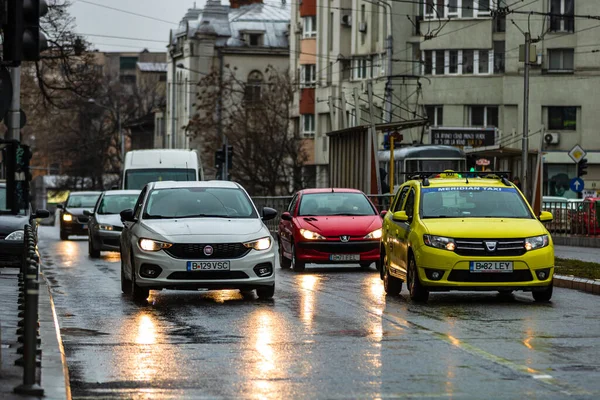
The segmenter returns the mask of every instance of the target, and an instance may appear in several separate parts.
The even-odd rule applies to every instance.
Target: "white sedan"
[[[263,222],[277,216],[276,210],[266,207],[259,212],[245,190],[238,184],[226,181],[195,181],[191,182],[154,182],[146,185],[133,209],[121,212],[124,229],[120,237],[121,253],[121,284],[123,293],[131,293],[134,300],[142,301],[149,297],[149,290],[176,289],[185,290],[208,289],[238,289],[244,291],[255,290],[261,300],[274,296],[275,282],[274,270],[275,254],[272,235]]]

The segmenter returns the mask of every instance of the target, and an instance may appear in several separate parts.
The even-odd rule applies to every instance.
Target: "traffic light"
[[[233,151],[233,147],[232,145],[228,145],[227,148],[227,153],[228,169],[230,169],[234,166],[233,165],[232,161],[234,153]]]
[[[12,62],[18,65],[22,61],[38,61],[40,58],[40,53],[48,48],[46,36],[40,31],[40,18],[48,13],[48,5],[45,0],[5,0],[6,8],[6,17],[3,23],[2,28],[4,36],[3,49],[3,61],[7,61]]]
[[[587,159],[583,158],[585,159],[581,159],[577,165],[577,177],[579,177],[583,176],[587,174],[587,168],[588,166],[587,161],[588,163]]]
[[[223,165],[225,160],[225,156],[223,150],[221,149],[215,151],[215,168],[219,168]]]

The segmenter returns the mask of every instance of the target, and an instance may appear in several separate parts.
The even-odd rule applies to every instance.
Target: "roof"
[[[103,192],[99,191],[70,191],[69,197],[70,196],[89,195],[99,195]]]
[[[415,146],[400,148],[394,150],[394,158],[398,160],[409,158],[458,158],[465,159],[466,157],[464,151],[456,147],[444,145],[413,145]],[[386,150],[387,151],[378,151],[378,157],[379,161],[390,161],[390,152]]]
[[[168,69],[168,63],[148,62],[137,62],[137,66],[141,72],[164,72],[166,73]]]
[[[300,191],[299,193],[304,194],[330,193],[364,193],[361,191],[356,189],[348,188],[322,188],[316,189],[305,189]]]
[[[153,189],[165,189],[188,188],[233,188],[238,189],[241,187],[238,184],[230,181],[225,181],[212,180],[208,181],[169,181],[153,182]]]
[[[104,192],[105,197],[108,196],[126,195],[130,194],[133,195],[139,195],[141,192],[141,190],[109,190]]]

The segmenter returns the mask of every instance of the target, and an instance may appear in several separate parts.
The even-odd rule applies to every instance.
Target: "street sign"
[[[576,163],[579,163],[586,155],[587,154],[579,144],[577,144],[572,148],[568,154],[571,159]]]
[[[580,178],[577,177],[570,180],[569,184],[572,191],[578,193],[582,192],[584,188],[584,181]]]

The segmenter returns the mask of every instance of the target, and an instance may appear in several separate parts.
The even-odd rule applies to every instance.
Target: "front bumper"
[[[414,251],[420,282],[431,291],[466,290],[521,290],[530,291],[538,289],[542,290],[552,283],[554,271],[554,251],[552,246],[534,250],[519,256],[462,256],[450,251],[423,246]],[[498,272],[488,273],[483,272],[475,273],[470,272],[470,261],[504,262],[509,261],[513,263],[513,272],[507,273]],[[433,271],[437,271],[442,274],[441,279],[430,279]],[[537,274],[541,269],[547,273],[545,279],[539,279]]]
[[[120,239],[121,231],[112,231],[98,230],[92,229],[89,233],[95,249],[102,251],[120,251]]]
[[[180,259],[172,257],[164,251],[152,252],[142,251],[138,246],[134,246],[134,265],[136,276],[136,283],[140,286],[155,290],[166,289],[245,289],[249,290],[264,287],[273,286],[275,282],[275,252],[272,244],[270,249],[263,251],[252,250],[242,257],[235,259],[204,259],[200,260],[190,259]],[[230,271],[187,271],[187,261],[230,261]],[[140,269],[145,266],[154,265],[160,267],[160,274],[154,278],[148,278],[140,275]],[[271,271],[270,275],[263,277],[258,276],[254,269],[260,265],[268,265]]]
[[[297,243],[296,258],[300,261],[307,263],[319,263],[323,264],[336,263],[342,263],[375,262],[380,260],[380,240],[362,240],[360,241],[351,241],[347,242],[333,241],[300,241]],[[345,260],[336,261],[331,259],[332,255],[348,256],[349,255],[358,255],[360,259],[351,261]]]
[[[0,267],[20,267],[22,262],[24,249],[24,242],[22,241],[0,240]]]
[[[87,221],[86,223],[79,222],[75,217],[73,221],[68,222],[61,219],[60,226],[60,231],[69,235],[76,235],[87,236],[89,232]]]

